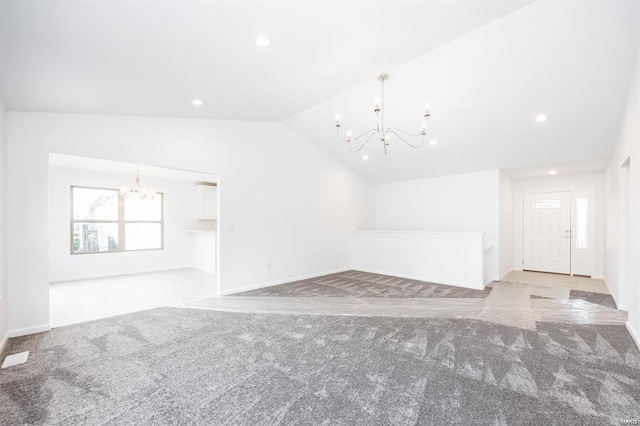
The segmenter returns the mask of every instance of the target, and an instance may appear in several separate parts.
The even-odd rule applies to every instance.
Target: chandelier
[[[384,106],[384,82],[390,77],[385,73],[378,75],[378,79],[381,83],[381,94],[380,103],[376,101],[374,112],[376,116],[376,127],[373,128],[353,138],[349,130],[344,138],[341,134],[340,116],[336,116],[336,129],[337,137],[342,141],[348,144],[349,150],[354,153],[359,152],[369,141],[372,137],[377,135],[383,144],[385,155],[387,154],[390,140],[392,135],[398,138],[412,148],[419,148],[423,146],[426,136],[426,127],[430,116],[429,105],[425,106],[424,119],[421,131],[417,133],[410,133],[395,127],[385,127]],[[412,141],[421,137],[416,143]],[[406,139],[413,140],[410,142]]]
[[[153,200],[156,194],[156,189],[149,189],[146,187],[141,187],[140,183],[139,170],[139,164],[137,166],[135,185],[133,189],[130,189],[125,185],[122,186],[119,191],[120,195],[125,197],[129,197],[133,195],[137,195],[141,200]]]

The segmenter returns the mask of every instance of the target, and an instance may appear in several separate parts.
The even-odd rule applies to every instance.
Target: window
[[[588,198],[584,197],[577,197],[576,200],[576,248],[581,249],[588,249]]]
[[[119,251],[119,234],[118,230],[119,214],[119,195],[118,190],[90,188],[72,187],[72,240],[71,253],[92,253],[114,251]]]
[[[556,199],[544,199],[540,200],[536,200],[532,201],[532,208],[535,209],[545,209],[549,208],[554,209],[560,208],[561,204],[560,200]]]
[[[117,189],[94,188],[71,186],[71,254],[79,254],[109,252],[163,249],[164,226],[163,219],[163,193],[157,193],[153,200],[142,200],[134,196],[128,198],[121,195]]]

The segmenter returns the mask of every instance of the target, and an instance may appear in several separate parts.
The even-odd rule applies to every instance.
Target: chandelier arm
[[[358,153],[369,141],[376,133],[374,133],[376,129],[371,129],[370,131],[365,133],[365,134],[359,136],[359,137],[363,136],[368,133],[371,133],[368,138],[364,141],[360,147],[354,150],[351,147],[351,145],[348,146],[350,152],[353,153]]]
[[[336,137],[340,140],[345,143],[346,143],[350,142],[348,140],[343,138],[340,133],[340,127],[338,126],[336,126]]]
[[[377,132],[377,129],[373,128],[352,139],[352,142],[356,141],[368,135],[373,132]],[[369,136],[370,137],[373,135]]]
[[[373,128],[368,130],[365,132],[354,138],[350,138],[344,139],[340,134],[340,129],[341,128],[337,127],[337,138],[346,143],[354,142],[368,135],[372,132],[377,132],[377,129]]]
[[[424,136],[426,135],[426,129],[424,129],[418,133],[415,134],[407,132],[401,129],[393,127],[392,127],[387,130],[389,132],[398,132],[402,133],[407,136],[413,137]]]
[[[398,138],[404,142],[409,146],[416,149],[422,147],[424,144],[425,140],[423,134],[423,138],[420,144],[418,145],[414,145],[410,143],[406,140],[400,135],[393,130],[388,130],[387,133],[391,133],[398,137]],[[420,135],[419,133],[418,136]]]

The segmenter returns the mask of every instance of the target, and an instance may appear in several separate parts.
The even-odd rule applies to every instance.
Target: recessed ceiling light
[[[555,175],[559,172],[557,171],[558,170],[552,169],[548,171],[548,174],[551,175]]]
[[[433,147],[434,146],[436,146],[438,142],[436,141],[438,140],[433,139],[435,140],[431,140],[429,143],[429,145]]]
[[[193,99],[192,102],[193,105],[196,106],[201,106],[205,103],[200,99]]]
[[[548,118],[549,117],[545,114],[538,114],[535,118],[536,121],[539,122],[543,122],[547,120]]]
[[[366,161],[367,159],[368,161],[369,156],[368,158],[368,154],[367,156],[366,154],[362,156],[362,159]]]
[[[271,39],[265,36],[259,36],[255,38],[254,41],[255,46],[260,47],[266,47],[270,46],[271,43]]]

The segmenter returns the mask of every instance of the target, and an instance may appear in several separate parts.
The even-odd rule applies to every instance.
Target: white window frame
[[[99,254],[110,253],[127,252],[164,250],[164,192],[157,192],[156,195],[161,195],[161,215],[160,220],[125,220],[125,195],[120,194],[119,189],[111,188],[74,185],[70,185],[70,255],[76,255]],[[74,188],[101,190],[104,191],[115,191],[118,195],[118,220],[102,220],[80,219],[74,219],[74,201],[73,196]],[[83,223],[100,224],[116,224],[118,228],[118,250],[113,250],[90,252],[74,252],[74,224],[85,224]],[[137,224],[135,223],[146,224],[160,224],[160,248],[138,249],[126,249],[126,234],[125,230],[127,224]]]

